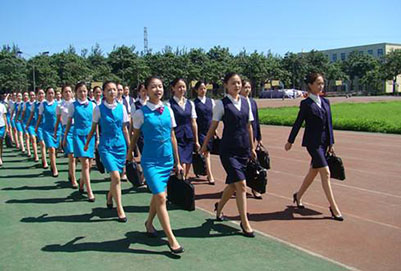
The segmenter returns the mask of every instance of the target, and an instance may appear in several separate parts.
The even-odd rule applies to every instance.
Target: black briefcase
[[[341,158],[337,156],[333,153],[334,154],[327,154],[326,159],[329,167],[331,179],[332,178],[340,180],[345,180],[345,171],[343,163]]]
[[[207,175],[206,166],[206,161],[204,156],[196,152],[194,152],[192,158],[192,162],[194,174],[196,175],[196,177],[202,176],[206,176]]]
[[[258,144],[255,151],[256,151],[257,157],[258,160],[260,165],[267,170],[268,170],[271,168],[270,163],[270,157],[268,152],[266,148],[260,143],[261,144]]]
[[[138,187],[143,185],[143,183],[141,180],[141,176],[142,174],[140,169],[138,165],[135,161],[126,161],[126,173],[128,181],[135,187]]]
[[[210,152],[211,154],[218,155],[220,154],[220,147],[221,139],[218,136],[214,137],[214,138],[212,142],[212,150]]]
[[[6,134],[5,139],[5,143],[7,148],[11,148],[12,146],[12,142],[11,138],[9,134]]]
[[[100,156],[98,150],[99,149],[95,149],[95,160],[96,166],[99,172],[103,174],[104,172],[105,174],[105,169],[103,163],[101,161]]]
[[[182,179],[182,173],[179,179],[175,174],[170,176],[167,186],[167,197],[168,201],[176,205],[185,210],[191,211],[195,210],[195,194],[193,185],[189,181]]]
[[[262,194],[266,193],[267,179],[267,170],[261,166],[258,162],[253,160],[249,160],[247,164],[245,173],[246,177],[246,185],[256,191]]]

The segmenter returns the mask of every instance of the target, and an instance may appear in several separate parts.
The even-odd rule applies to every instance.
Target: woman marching
[[[252,88],[251,84],[249,80],[244,79],[243,81],[242,79],[242,88],[240,94],[242,96],[248,99],[250,103],[251,107],[252,114],[254,118],[253,122],[252,120],[253,139],[254,143],[256,141],[258,145],[262,143],[261,140],[261,135],[259,119],[258,110],[257,104],[255,100],[248,96],[252,93]],[[262,195],[258,192],[252,189],[252,193],[255,199],[262,199]]]
[[[113,198],[117,207],[118,222],[127,222],[127,218],[124,211],[121,198],[121,176],[125,164],[127,151],[127,146],[129,146],[129,138],[127,129],[125,125],[122,125],[127,121],[128,116],[122,105],[116,101],[117,91],[116,83],[109,81],[104,83],[103,87],[105,99],[100,105],[96,106],[93,117],[92,127],[87,138],[84,150],[87,150],[90,142],[96,130],[98,124],[100,124],[102,128],[98,149],[101,160],[106,169],[110,174],[111,181],[109,191],[106,195],[106,204],[109,209],[113,209]]]
[[[93,137],[89,142],[86,143],[88,145],[86,149],[84,149],[85,144],[87,136],[91,128],[93,113],[95,107],[94,103],[88,100],[87,97],[88,90],[84,82],[80,82],[75,87],[75,91],[77,99],[68,106],[68,120],[65,132],[67,136],[72,126],[72,122],[74,122],[73,137],[73,141],[74,157],[80,159],[81,165],[81,177],[79,185],[79,190],[81,194],[84,192],[84,184],[86,187],[89,202],[95,202],[95,197],[92,190],[90,180],[90,169],[94,155],[95,141]]]
[[[22,115],[23,122],[25,126],[26,135],[27,153],[29,158],[31,155],[30,147],[30,143],[32,144],[32,148],[34,153],[34,161],[37,162],[39,161],[38,157],[35,128],[36,118],[32,121],[31,115],[34,114],[35,108],[35,101],[36,95],[34,91],[30,91],[32,92],[29,92],[29,96],[30,100],[24,104]]]
[[[199,144],[203,145],[204,140],[212,122],[213,113],[213,109],[215,105],[215,103],[213,99],[206,97],[207,89],[205,83],[199,80],[195,85],[195,90],[197,94],[197,98],[194,101],[197,118],[196,120],[198,128],[198,132]],[[210,155],[210,151],[212,148],[212,140],[207,143],[207,151],[205,154],[206,165],[207,179],[210,185],[215,185],[215,183],[211,168]]]
[[[319,96],[324,88],[324,79],[322,74],[318,73],[311,73],[304,79],[308,87],[308,98],[301,101],[299,113],[295,121],[285,147],[286,151],[290,150],[302,124],[305,120],[305,129],[302,144],[306,148],[312,159],[309,171],[305,177],[299,191],[293,194],[293,202],[296,203],[298,208],[305,208],[302,204],[302,197],[311,184],[319,172],[321,178],[323,189],[330,205],[329,210],[334,220],[340,221],[344,220],[334,199],[330,183],[330,173],[326,159],[326,152],[333,152],[334,139],[333,134],[331,110],[329,100]]]
[[[8,128],[7,118],[6,116],[7,112],[6,107],[3,103],[0,103],[0,168],[3,164],[2,158],[3,148],[3,139],[5,136],[7,132]]]
[[[70,85],[63,85],[61,93],[62,91],[63,100],[58,106],[56,110],[57,116],[57,120],[54,132],[54,138],[58,138],[58,130],[57,128],[61,122],[62,127],[62,131],[61,135],[62,139],[62,145],[65,153],[68,157],[68,167],[69,171],[68,174],[68,178],[71,183],[73,189],[79,188],[76,180],[76,173],[75,175],[76,167],[76,161],[74,155],[73,142],[73,138],[74,124],[72,121],[68,134],[65,133],[68,120],[68,109],[70,105],[74,102],[72,89]]]
[[[33,126],[35,126],[35,130],[34,131],[36,135],[35,138],[36,138],[36,142],[39,142],[40,147],[41,151],[42,163],[43,168],[47,170],[48,166],[46,155],[46,148],[43,137],[43,118],[39,124],[38,125],[39,112],[39,108],[43,101],[44,101],[45,93],[43,89],[39,89],[36,94],[37,100],[35,103],[34,109],[31,113],[30,119],[28,120],[27,125],[27,126],[31,125],[31,121]]]
[[[192,155],[195,146],[195,151],[199,151],[200,147],[198,139],[198,135],[196,119],[197,117],[194,103],[188,100],[184,97],[187,88],[184,80],[180,78],[176,78],[171,84],[173,96],[169,101],[168,106],[172,109],[177,125],[174,129],[178,145],[178,150],[180,158],[184,171],[184,178],[187,179],[192,162]]]
[[[138,100],[131,104],[131,114],[130,112],[131,118],[131,122],[129,131],[129,135],[132,136],[134,127],[133,126],[133,121],[134,115],[136,110],[139,110],[142,106],[146,105],[146,103],[148,100],[147,91],[144,84],[142,82],[138,87],[137,94],[138,92]],[[143,135],[141,134],[137,141],[137,146],[139,150],[140,153],[142,153],[144,141],[143,143]],[[137,157],[137,152],[135,149],[134,151]]]
[[[38,133],[39,126],[43,120],[42,130],[44,143],[48,151],[50,162],[50,167],[53,177],[58,177],[58,171],[56,163],[56,150],[58,147],[58,142],[54,139],[53,135],[56,123],[57,118],[56,114],[56,110],[58,103],[54,100],[55,94],[54,90],[51,86],[46,89],[46,100],[41,103],[39,107],[39,115],[36,126],[35,132]]]
[[[16,100],[16,93],[14,92],[9,94],[8,105],[9,123],[9,133],[11,137],[12,142],[17,145],[15,146],[19,149],[19,145],[17,143],[16,134],[16,130],[15,121],[12,117],[14,113]]]
[[[216,218],[219,222],[223,220],[222,212],[223,207],[235,192],[237,205],[240,214],[241,222],[240,226],[245,237],[255,237],[247,217],[246,185],[245,180],[245,168],[249,158],[255,159],[256,155],[253,144],[253,135],[251,122],[253,121],[253,117],[249,101],[239,95],[242,85],[240,76],[235,73],[228,73],[224,78],[224,86],[228,93],[226,97],[216,102],[216,105],[213,111],[213,119],[212,124],[203,143],[201,151],[204,155],[207,151],[207,144],[215,133],[220,121],[223,121],[224,125],[220,148],[220,159],[227,174],[226,181],[226,187],[219,202],[215,204]]]
[[[16,142],[17,149],[19,149],[23,152],[21,153],[25,153],[25,146],[23,138],[23,131],[22,124],[20,119],[22,111],[22,104],[23,106],[22,98],[22,94],[18,92],[16,102],[14,106],[15,106],[14,110],[13,119],[15,121],[16,133]]]
[[[173,129],[176,125],[173,114],[167,106],[163,106],[161,99],[164,93],[163,84],[159,77],[154,76],[149,78],[145,82],[145,86],[149,99],[146,105],[135,112],[134,119],[134,132],[128,153],[127,160],[132,161],[132,149],[136,144],[141,132],[143,133],[144,139],[144,145],[141,162],[147,184],[153,195],[150,204],[148,217],[145,226],[147,234],[151,237],[156,237],[157,233],[153,225],[153,221],[156,214],[165,233],[168,239],[168,244],[169,248],[172,253],[181,253],[185,250],[180,246],[173,233],[170,225],[170,221],[166,206],[166,186],[175,163],[175,168],[177,172],[182,172],[177,147],[177,143]]]
[[[100,105],[102,101],[102,91],[101,87],[97,86],[93,88],[93,97],[92,101],[97,105]]]

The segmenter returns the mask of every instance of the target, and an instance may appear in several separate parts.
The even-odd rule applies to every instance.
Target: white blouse
[[[224,115],[224,106],[222,100],[218,100],[215,105],[213,109],[213,120],[216,121],[221,121]],[[225,95],[228,97],[235,107],[236,108],[240,111],[241,109],[241,101],[240,96],[238,96],[239,98],[240,99],[236,100],[229,94]],[[249,117],[248,121],[250,122],[254,120],[254,119],[251,108],[250,100],[247,98],[248,105],[249,109]]]
[[[133,117],[133,127],[136,129],[140,129],[144,122],[144,118],[143,111],[141,110],[136,110]],[[155,111],[157,109],[161,107],[163,107],[163,103],[161,101],[157,104],[156,105],[148,101],[146,105],[151,111]],[[171,121],[171,127],[174,128],[177,126],[176,123],[174,116],[174,115],[171,108],[169,108],[170,115]]]
[[[100,105],[97,105],[94,110],[93,117],[93,122],[95,123],[99,123],[100,117]],[[115,101],[111,104],[107,103],[106,99],[105,101],[104,99],[103,103],[106,107],[112,110],[114,110],[117,106],[118,103]],[[123,107],[123,123],[125,123],[129,121],[127,112],[124,105],[122,105]]]

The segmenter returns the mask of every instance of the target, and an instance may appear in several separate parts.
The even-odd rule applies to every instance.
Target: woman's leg
[[[30,157],[31,157],[31,152],[30,145],[31,141],[30,136],[27,132],[25,135],[26,146],[27,152],[27,156]]]
[[[37,145],[36,136],[31,136],[32,150],[33,148],[34,156],[34,160],[37,161],[39,160],[38,155]]]
[[[216,216],[219,217],[220,217],[221,212],[228,200],[231,198],[235,191],[236,190],[234,184],[228,184],[225,188],[223,192],[222,196],[218,204],[218,207],[216,211]]]
[[[152,232],[153,226],[153,221],[157,213],[156,209],[155,196],[152,196],[150,203],[148,217],[146,221],[146,227],[148,232]],[[150,229],[152,230],[149,230]]]
[[[80,158],[82,170],[81,171],[81,182],[86,185],[88,197],[89,199],[93,199],[95,198],[92,191],[90,181],[90,176],[89,169],[91,165],[91,161],[92,159],[86,157],[82,157]]]
[[[73,153],[69,153],[71,154],[68,154],[69,168],[69,175],[72,186],[75,187],[77,186],[76,176],[75,171],[76,173],[76,163],[75,159],[73,155]]]
[[[327,199],[328,199],[331,208],[335,216],[341,216],[341,212],[339,210],[337,205],[335,201],[330,182],[330,172],[328,166],[320,168],[317,169],[321,177],[322,185],[324,191]]]
[[[120,177],[120,173],[117,171],[114,171],[110,172],[111,181],[111,185],[110,189],[112,197],[113,197],[117,207],[117,213],[119,218],[123,218],[126,217],[123,207],[122,203],[121,184]]]
[[[12,130],[13,136],[15,140],[16,148],[19,149],[20,149],[21,145],[20,147],[20,142],[18,136],[18,132],[16,128],[14,127]]]
[[[300,188],[297,193],[297,197],[299,204],[303,204],[301,200],[304,194],[309,187],[312,183],[318,172],[319,171],[315,168],[310,167],[308,172],[306,176],[305,176],[302,184]]]
[[[44,140],[40,141],[41,152],[42,156],[42,164],[44,168],[47,168],[48,166],[46,155],[46,149],[44,141],[42,141]]]
[[[184,165],[183,163],[184,174],[184,178],[187,179],[188,179],[189,172],[191,167],[191,164],[189,164],[185,163]]]
[[[161,225],[168,239],[169,244],[172,249],[178,249],[180,246],[173,233],[171,227],[169,217],[166,206],[166,194],[167,193],[163,192],[156,195],[154,195],[153,194],[156,211]]]
[[[52,170],[53,176],[54,176],[58,175],[58,171],[56,163],[56,152],[55,148],[51,147],[49,149],[48,147],[49,153],[50,165]]]
[[[236,195],[236,200],[237,206],[240,216],[242,225],[246,232],[252,232],[252,229],[249,223],[247,216],[247,208],[246,191],[246,187],[245,180],[237,182],[234,183]]]
[[[23,138],[23,134],[22,132],[18,132],[18,136],[21,149],[24,154],[25,152],[25,147]]]
[[[207,178],[210,184],[214,183],[214,179],[211,168],[211,160],[210,153],[208,152],[206,152],[204,156],[206,161],[206,166]]]

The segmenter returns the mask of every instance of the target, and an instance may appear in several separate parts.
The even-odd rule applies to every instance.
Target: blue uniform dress
[[[213,104],[211,99],[206,97],[206,100],[204,104],[203,104],[199,98],[194,99],[195,108],[197,115],[197,120],[196,118],[198,128],[198,132],[199,144],[202,146],[205,138],[212,122],[213,112]],[[212,140],[210,140],[207,145],[207,149],[209,152],[212,148]]]
[[[249,120],[249,105],[247,99],[243,97],[240,97],[241,101],[241,110],[237,109],[228,97],[224,97],[222,101],[224,109],[224,114],[222,120],[224,124],[223,133],[220,145],[220,159],[227,174],[226,180],[226,184],[229,184],[240,181],[245,180],[245,170],[250,154],[250,150],[249,135],[247,127]]]
[[[63,146],[63,147],[65,154],[74,154],[73,141],[74,121],[72,120],[70,127],[70,129],[66,137],[66,146]],[[59,108],[62,111],[58,113],[61,115],[62,115],[61,120],[62,126],[61,138],[63,139],[65,134],[66,124],[67,123],[62,123],[63,122],[63,114],[67,114],[68,112],[68,102],[64,101],[65,102],[62,102]],[[68,120],[68,115],[67,118]]]
[[[10,110],[9,106],[10,108],[9,104],[5,105],[7,104],[4,104],[6,108],[6,114],[7,124],[11,126],[10,114]]]
[[[15,103],[15,113],[14,115],[15,125],[18,132],[23,132],[22,124],[20,119],[21,117],[21,113],[22,109],[21,104],[22,106],[22,102],[18,103]]]
[[[329,100],[328,100],[320,96],[321,104],[320,108],[318,104],[309,97],[301,101],[300,109],[296,120],[295,121],[287,142],[293,143],[302,124],[305,120],[305,128],[302,142],[302,146],[306,147],[311,157],[311,164],[312,168],[319,168],[327,166],[326,154],[328,146],[334,144],[334,138],[333,134],[331,110]]]
[[[35,110],[35,102],[29,103],[31,102],[27,102],[26,105],[25,109],[24,122],[25,126],[30,117],[32,110]],[[32,117],[30,124],[27,128],[27,131],[30,136],[36,136],[35,129],[36,122],[37,120],[37,116],[34,111],[33,119]]]
[[[144,144],[143,133],[141,132],[137,142],[137,145],[139,149],[140,153],[142,153]],[[134,103],[135,109],[135,111],[140,109],[144,106],[142,104],[139,100]]]
[[[5,126],[6,124],[4,123],[4,119],[3,115],[6,114],[7,114],[7,110],[5,105],[1,103],[0,104],[0,139],[4,138],[5,134]]]
[[[146,181],[148,186],[152,192],[152,194],[158,194],[165,191],[172,170],[174,165],[174,160],[171,139],[171,118],[169,109],[166,105],[161,115],[157,110],[152,111],[146,104],[139,110],[142,110],[144,117],[144,122],[140,128],[144,136],[144,146],[141,160],[141,164]]]
[[[253,134],[253,140],[261,141],[261,132],[259,120],[258,109],[256,101],[252,98],[249,98],[251,106],[251,109],[254,119],[251,123],[252,124]]]
[[[38,126],[37,136],[38,142],[40,142],[44,141],[43,134],[43,125],[45,116],[43,115],[42,114],[42,119]],[[36,125],[37,119],[39,115],[39,110],[40,104],[43,102],[36,101],[35,104],[35,112],[36,120],[34,124],[35,125]]]
[[[173,111],[177,126],[174,128],[175,134],[177,141],[180,160],[181,163],[189,164],[192,163],[192,155],[194,148],[194,138],[191,125],[192,117],[192,105],[188,99],[185,105],[185,110],[183,110],[175,100],[172,98],[169,100],[171,108]]]
[[[127,149],[122,129],[123,125],[124,116],[123,112],[124,108],[119,102],[113,110],[105,106],[104,103],[99,104],[100,116],[99,122],[103,128],[100,135],[100,139],[98,147],[99,154],[102,162],[107,171],[107,172],[118,171],[122,173],[125,165]]]
[[[10,115],[10,124],[12,128],[16,128],[15,121],[15,102],[13,101],[9,101],[9,106],[8,110]],[[14,111],[14,116],[12,120],[11,119],[11,111]]]
[[[94,158],[95,137],[92,138],[88,146],[88,150],[84,152],[84,146],[86,142],[87,135],[89,134],[91,128],[93,113],[94,104],[89,101],[86,103],[82,104],[77,101],[73,103],[74,107],[74,111],[73,115],[74,123],[73,140],[74,156],[77,158],[85,157],[90,158]]]
[[[54,134],[54,129],[57,119],[56,112],[57,104],[58,106],[57,101],[54,101],[50,106],[46,100],[42,104],[44,109],[42,115],[44,117],[42,129],[43,137],[45,144],[47,148],[58,148],[58,142],[56,138],[55,140],[53,136]]]

